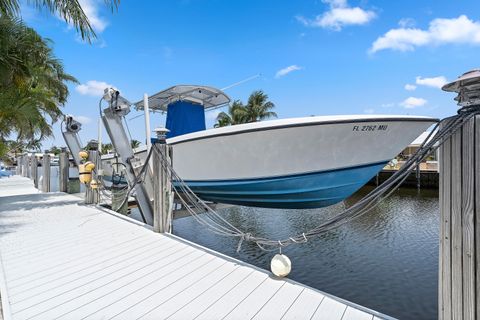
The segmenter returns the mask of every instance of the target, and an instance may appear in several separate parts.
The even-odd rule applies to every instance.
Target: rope
[[[274,240],[253,235],[249,232],[245,232],[230,223],[195,194],[176,172],[161,148],[156,143],[152,146],[141,172],[127,193],[126,200],[137,183],[140,183],[150,160],[152,153],[155,152],[159,158],[163,169],[171,178],[173,189],[181,203],[195,220],[215,234],[238,239],[237,251],[241,250],[243,243],[248,242],[254,242],[261,250],[268,251],[280,250],[290,245],[304,243],[311,239],[360,217],[374,208],[382,201],[390,196],[408,177],[411,172],[429,155],[436,150],[467,121],[476,115],[480,114],[480,107],[466,107],[459,110],[458,114],[438,122],[414,155],[396,172],[387,180],[356,203],[333,217],[328,219],[319,225],[309,230],[287,238]]]

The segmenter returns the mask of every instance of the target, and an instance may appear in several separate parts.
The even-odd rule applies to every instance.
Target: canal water
[[[400,319],[437,319],[438,240],[439,220],[438,190],[420,190],[408,188],[403,188],[398,190],[388,199],[367,214],[355,220],[306,243],[288,247],[282,251],[292,260],[292,270],[290,278],[318,289]],[[242,230],[273,239],[280,239],[309,230],[357,201],[373,187],[367,186],[341,204],[326,208],[303,210],[287,210],[240,207],[232,207],[220,210],[221,214],[230,222]],[[236,252],[238,241],[214,234],[190,217],[174,220],[174,234],[217,251],[265,269],[269,269],[270,261],[275,252],[265,252],[253,244],[243,243],[240,253]],[[51,167],[51,191],[58,191],[58,167]],[[70,169],[71,176],[79,176],[75,168]]]
[[[369,213],[355,220],[304,244],[295,245],[282,250],[292,260],[292,270],[290,278],[318,289],[400,319],[437,319],[438,236],[439,222],[438,190],[401,189]],[[329,208],[303,210],[293,210],[263,209],[244,207],[233,207],[221,210],[224,217],[236,226],[255,235],[278,239],[301,233],[318,225],[322,220],[339,212],[356,201],[372,187],[366,187],[343,203]],[[233,257],[265,269],[269,269],[270,259],[275,253],[263,251],[255,245],[243,243],[241,252],[236,252],[238,242],[232,239],[216,235],[205,229],[191,217],[174,220],[174,234]]]

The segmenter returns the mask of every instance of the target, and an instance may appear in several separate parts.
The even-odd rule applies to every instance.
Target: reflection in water
[[[293,268],[290,278],[335,295],[401,319],[435,319],[437,314],[438,234],[438,191],[431,190],[401,189],[369,213],[361,217],[304,244],[289,247],[283,250],[292,260]],[[237,227],[259,236],[265,236],[272,239],[282,238],[308,230],[355,202],[371,188],[366,187],[358,193],[341,204],[326,208],[303,210],[285,210],[242,207],[233,207],[222,210],[224,217]],[[205,229],[190,218],[185,218],[174,221],[174,233],[187,239],[265,269],[269,268],[270,260],[274,253],[261,251],[256,245],[244,243],[240,253],[236,253],[237,240],[215,235]]]

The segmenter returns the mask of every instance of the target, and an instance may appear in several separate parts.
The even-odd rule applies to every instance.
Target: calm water
[[[53,192],[59,191],[59,166],[51,166],[50,169],[50,191]],[[69,170],[69,177],[74,178],[72,177],[77,177],[78,179],[78,168],[76,167],[70,167]],[[38,174],[40,183],[39,184],[41,187],[41,179],[43,179],[43,167],[38,167]],[[84,186],[80,183],[81,192],[84,192]]]
[[[438,236],[439,222],[438,191],[432,190],[401,189],[371,212],[350,223],[340,227],[306,243],[289,247],[282,251],[291,258],[293,268],[290,278],[318,289],[395,317],[402,319],[437,319]],[[317,225],[326,218],[336,214],[346,206],[351,205],[372,188],[366,187],[344,203],[327,208],[303,210],[287,210],[232,207],[220,211],[226,219],[241,229],[260,236],[277,239],[300,233]],[[269,269],[270,259],[275,253],[261,251],[256,245],[244,243],[240,253],[236,252],[238,241],[215,235],[196,223],[194,219],[188,217],[174,221],[174,233],[194,242],[265,269]],[[51,191],[58,191],[58,167],[51,167]],[[71,168],[70,176],[78,176],[77,168]]]
[[[292,260],[292,271],[289,277],[300,282],[367,307],[401,319],[437,319],[438,234],[439,224],[438,191],[426,190],[404,189],[399,191],[373,211],[358,219],[305,244],[292,246],[283,250]],[[241,207],[232,207],[221,211],[228,220],[242,229],[254,234],[276,239],[303,232],[317,225],[325,218],[339,212],[346,205],[350,205],[369,189],[367,187],[343,204],[328,208],[308,210],[278,210]],[[174,234],[265,269],[269,269],[270,259],[275,253],[264,252],[254,245],[244,244],[240,253],[236,253],[237,241],[213,234],[199,225],[191,217],[174,221]]]

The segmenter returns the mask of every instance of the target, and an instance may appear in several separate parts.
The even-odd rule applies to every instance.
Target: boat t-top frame
[[[205,110],[217,108],[227,104],[232,100],[223,91],[209,86],[191,85],[177,85],[161,91],[148,97],[148,108],[152,111],[166,113],[169,104],[178,101],[184,101],[184,100],[199,104],[204,106]],[[143,100],[138,102],[134,103],[136,110],[144,110],[145,100]]]

